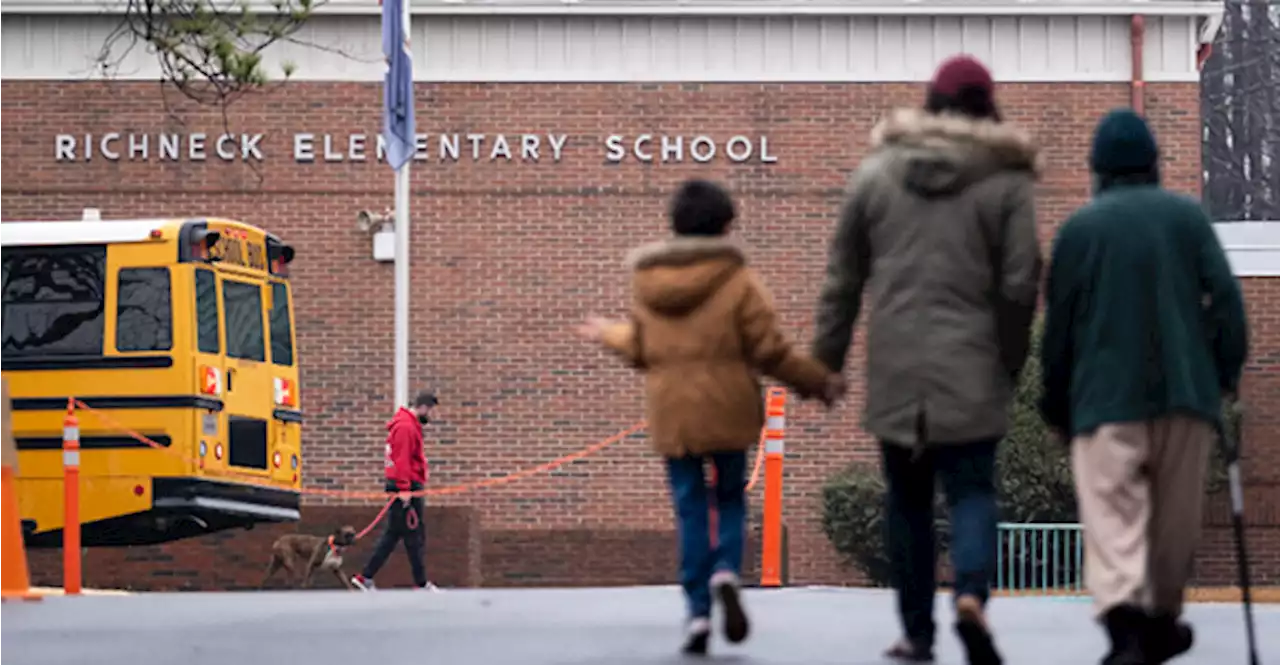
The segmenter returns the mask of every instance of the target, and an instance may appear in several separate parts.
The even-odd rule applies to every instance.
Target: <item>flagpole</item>
[[[394,310],[394,396],[397,407],[408,405],[409,338],[410,228],[410,171],[411,157],[396,171],[395,186]],[[402,15],[406,44],[411,40],[412,29],[410,7],[410,0],[402,0]],[[409,103],[414,103],[412,94]]]
[[[409,258],[410,235],[409,214],[409,177],[410,165],[407,161],[396,173],[395,184],[395,223],[394,284],[394,333],[395,337],[394,366],[395,399],[397,406],[408,406],[409,312],[409,283],[410,279]]]

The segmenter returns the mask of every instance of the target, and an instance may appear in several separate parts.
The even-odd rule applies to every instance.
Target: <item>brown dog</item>
[[[342,550],[355,542],[356,532],[352,526],[344,526],[337,529],[328,537],[305,534],[287,534],[277,539],[272,547],[272,558],[261,586],[265,585],[278,570],[283,569],[292,577],[299,578],[301,589],[310,587],[314,572],[324,569],[330,572],[349,590],[355,589],[342,569],[343,560]]]

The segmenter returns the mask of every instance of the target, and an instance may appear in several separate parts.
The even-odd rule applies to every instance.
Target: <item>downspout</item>
[[[1145,21],[1142,15],[1131,15],[1131,108],[1139,115],[1145,115],[1145,87],[1143,58],[1145,35]]]

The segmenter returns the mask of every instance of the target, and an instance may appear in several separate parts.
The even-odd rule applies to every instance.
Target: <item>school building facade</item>
[[[1216,31],[1222,3],[1194,0],[969,0],[772,2],[697,0],[467,1],[413,0],[413,28],[419,145],[412,173],[412,378],[440,394],[443,413],[427,432],[432,487],[477,483],[572,454],[642,420],[641,378],[572,335],[572,326],[589,313],[622,314],[629,281],[621,261],[628,248],[665,234],[665,199],[675,183],[692,175],[717,179],[731,187],[741,206],[741,236],[774,293],[789,335],[806,346],[829,235],[847,176],[865,153],[872,124],[892,106],[921,104],[924,83],[944,56],[966,51],[990,63],[1006,118],[1029,128],[1043,145],[1050,166],[1038,190],[1043,237],[1088,197],[1087,146],[1095,121],[1109,108],[1139,104],[1161,141],[1167,185],[1197,193],[1201,179],[1198,57]],[[380,158],[383,61],[377,4],[372,0],[330,0],[290,43],[268,51],[268,74],[287,61],[298,65],[292,80],[236,101],[225,115],[163,91],[154,57],[135,47],[103,76],[99,51],[122,17],[93,0],[46,0],[3,4],[2,219],[76,219],[84,208],[98,208],[103,218],[227,216],[268,228],[298,249],[293,265],[304,423],[304,479],[309,487],[366,491],[381,487],[384,425],[392,410],[392,267],[375,236],[357,227],[357,212],[392,206],[393,174]],[[630,437],[562,468],[504,484],[429,499],[428,572],[442,586],[670,583],[675,577],[673,523],[662,468],[641,437]],[[1280,381],[1272,358],[1280,352],[1280,283],[1262,276],[1274,262],[1265,252],[1267,228],[1224,230],[1245,278],[1255,346],[1244,390],[1252,542],[1260,581],[1280,579],[1280,533],[1275,485],[1280,479]],[[245,587],[259,582],[270,540],[286,529],[325,531],[342,522],[362,527],[378,510],[367,503],[328,498],[304,501],[302,525],[231,532],[155,547],[90,551],[85,584],[148,589]],[[830,415],[811,404],[790,403],[785,495],[789,583],[857,583],[820,530],[822,482],[851,462],[877,463],[873,446],[859,427],[861,337],[849,400]],[[1214,507],[1200,565],[1201,581],[1228,584],[1234,571],[1226,511]],[[34,583],[57,583],[57,554],[33,551]],[[403,560],[395,555],[385,583],[408,580]]]

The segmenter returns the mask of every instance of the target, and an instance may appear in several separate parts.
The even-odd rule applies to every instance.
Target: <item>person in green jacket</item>
[[[1085,538],[1085,582],[1094,598],[1096,615],[1110,636],[1111,650],[1101,662],[1110,665],[1162,663],[1190,649],[1193,638],[1190,626],[1180,620],[1184,590],[1192,571],[1194,551],[1199,536],[1206,471],[1224,396],[1235,394],[1247,354],[1248,334],[1241,290],[1206,213],[1197,201],[1160,187],[1158,146],[1144,119],[1127,109],[1108,113],[1097,126],[1090,158],[1095,197],[1063,223],[1054,241],[1046,286],[1047,310],[1042,350],[1043,394],[1040,410],[1047,424],[1070,444],[1079,510]]]

